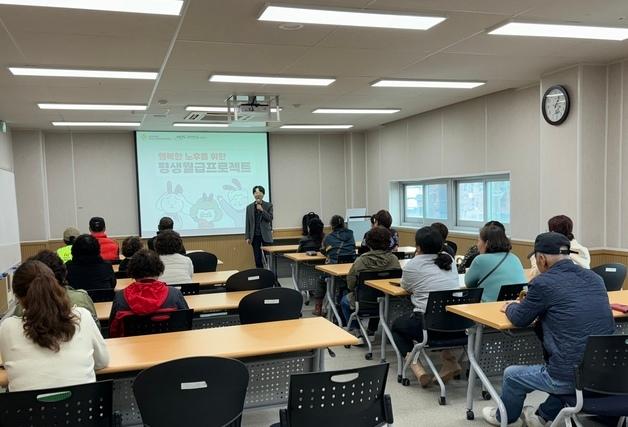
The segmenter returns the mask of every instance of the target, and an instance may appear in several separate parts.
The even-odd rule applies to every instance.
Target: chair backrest
[[[591,270],[601,276],[603,280],[608,291],[617,291],[622,289],[623,285],[626,275],[626,266],[622,264],[618,263],[611,263],[598,266]]]
[[[115,271],[114,274],[115,278],[118,279],[124,279],[129,277],[126,270],[122,271]]]
[[[186,255],[191,259],[194,269],[194,273],[209,272],[215,272],[217,268],[218,258],[214,254],[207,252],[201,251],[187,253]]]
[[[249,377],[248,369],[241,361],[231,359],[214,357],[191,357],[171,361],[156,365],[140,372],[133,382],[133,390],[141,415],[143,423],[152,427],[193,426],[199,425],[221,427],[238,420],[242,414]]]
[[[256,291],[246,296],[240,301],[238,311],[241,324],[260,323],[265,322],[296,319],[300,318],[303,304],[303,298],[300,292],[289,288],[268,288]]]
[[[332,427],[374,427],[393,422],[393,415],[389,397],[385,395],[386,380],[389,367],[387,363],[345,370],[317,372],[291,375],[290,380],[288,403],[287,409],[281,411],[282,426],[287,425],[294,427],[317,427],[321,426]]]
[[[238,291],[255,290],[267,288],[275,286],[276,282],[276,277],[273,272],[265,269],[257,268],[242,271],[230,276],[227,280],[225,285],[227,292]]]
[[[339,255],[337,258],[337,262],[338,264],[349,263],[353,263],[355,260],[357,256],[355,253],[354,254],[348,255]]]
[[[193,309],[183,310],[175,310],[158,312],[146,315],[131,315],[123,318],[124,326],[124,336],[132,336],[171,332],[188,330],[192,329]]]
[[[430,292],[425,312],[425,328],[429,330],[443,332],[450,332],[463,331],[473,326],[474,321],[446,311],[446,307],[452,305],[481,303],[483,288],[475,288],[473,289],[461,289]]]
[[[200,292],[200,284],[198,283],[185,283],[187,284],[183,284],[169,285],[168,286],[179,289],[184,296],[189,295],[198,295]]]
[[[406,258],[406,253],[404,252],[394,251],[396,252],[391,252],[400,260],[402,260]]]
[[[628,341],[628,335],[600,335],[588,337],[583,359],[576,372],[576,388],[599,393],[628,395]]]
[[[112,410],[113,390],[113,380],[48,389],[4,393],[0,393],[0,425],[4,427],[22,427],[26,426],[37,427],[63,426],[74,427],[96,427],[113,426],[117,424]]]
[[[400,278],[402,275],[402,269],[392,269],[390,270],[362,272],[358,275],[355,291],[355,298],[357,303],[359,316],[371,316],[378,315],[379,311],[379,307],[378,298],[383,297],[383,292],[365,285],[364,282],[371,280],[387,279]]]
[[[446,239],[444,243],[448,246],[453,249],[454,254],[458,253],[457,252],[457,249],[458,247],[456,243],[452,241]]]
[[[497,301],[510,301],[517,300],[522,290],[524,290],[527,286],[527,282],[522,284],[516,284],[502,285],[498,294]]]
[[[114,300],[115,294],[115,290],[111,288],[105,289],[95,289],[87,290],[88,294],[94,303],[101,302],[110,302]]]

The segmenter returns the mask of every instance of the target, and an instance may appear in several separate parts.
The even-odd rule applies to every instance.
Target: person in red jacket
[[[89,227],[91,235],[97,239],[100,245],[100,254],[104,261],[117,261],[119,258],[119,246],[116,241],[107,237],[106,232],[105,220],[101,217],[92,217],[89,222]]]
[[[143,315],[155,313],[160,313],[189,308],[187,302],[177,287],[170,287],[157,279],[164,272],[164,266],[157,254],[150,250],[144,249],[135,253],[128,265],[127,272],[135,281],[121,292],[116,292],[109,319],[109,338],[124,336],[124,318],[133,314]]]

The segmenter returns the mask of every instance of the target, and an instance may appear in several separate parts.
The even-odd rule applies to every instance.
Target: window
[[[436,221],[445,223],[451,228],[476,228],[481,226],[489,220],[496,220],[506,224],[510,224],[510,179],[508,175],[493,175],[487,176],[443,179],[428,181],[400,183],[403,194],[402,202],[403,222],[410,225],[418,225],[429,224]]]

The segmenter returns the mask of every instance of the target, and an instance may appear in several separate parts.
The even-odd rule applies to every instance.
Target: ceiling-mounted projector
[[[266,127],[270,123],[275,123],[280,122],[280,117],[279,96],[275,95],[239,95],[235,94],[226,99],[228,115],[230,126],[253,127]]]

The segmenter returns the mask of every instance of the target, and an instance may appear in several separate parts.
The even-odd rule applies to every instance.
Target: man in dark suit
[[[263,186],[255,186],[253,189],[254,202],[247,206],[246,211],[246,219],[245,238],[247,243],[252,245],[255,259],[256,268],[263,268],[263,254],[260,246],[269,244],[273,242],[272,234],[273,204],[263,201],[265,190]]]

